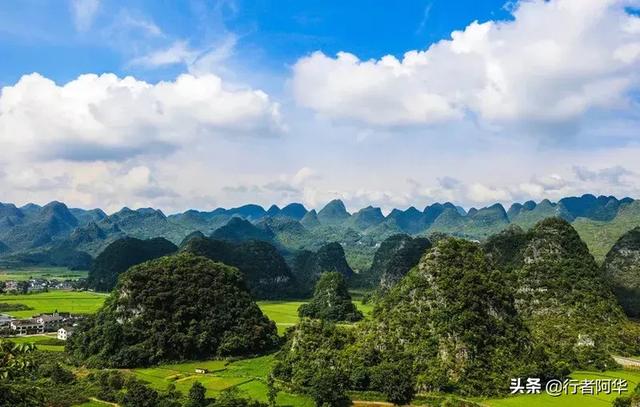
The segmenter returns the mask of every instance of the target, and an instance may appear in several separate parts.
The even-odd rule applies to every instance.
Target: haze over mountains
[[[540,220],[550,217],[559,217],[572,223],[599,261],[622,234],[640,224],[640,203],[630,198],[619,199],[611,196],[584,195],[580,197],[568,197],[555,202],[548,201],[516,203],[507,209],[498,203],[484,208],[466,210],[451,203],[434,203],[423,208],[393,209],[386,217],[380,209],[368,206],[350,214],[341,200],[333,200],[318,211],[308,211],[301,203],[293,203],[281,208],[275,205],[266,209],[259,205],[251,204],[229,209],[220,208],[210,211],[191,210],[167,216],[161,210],[146,208],[133,210],[126,207],[110,215],[99,209],[87,210],[67,207],[64,203],[54,201],[44,206],[30,204],[20,207],[10,203],[0,204],[0,258],[5,263],[62,265],[80,267],[103,250],[109,243],[126,236],[143,239],[163,237],[178,245],[189,235],[197,231],[216,239],[234,241],[259,240],[271,242],[285,255],[304,249],[316,250],[326,243],[338,242],[343,246],[350,264],[356,271],[370,266],[375,248],[386,238],[397,233],[426,236],[437,232],[473,239],[481,240],[513,224],[528,229]]]

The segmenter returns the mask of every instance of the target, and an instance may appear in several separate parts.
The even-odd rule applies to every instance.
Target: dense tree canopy
[[[81,325],[68,342],[67,347],[72,354],[92,366],[128,367],[149,365],[169,361],[201,359],[222,355],[243,355],[263,352],[274,347],[278,341],[275,324],[264,316],[249,294],[241,274],[237,269],[188,253],[153,260],[134,267],[122,275],[117,287],[97,314]]]
[[[540,222],[528,233],[527,242],[517,255],[521,262],[515,268],[516,288],[516,302],[520,313],[538,342],[542,344],[555,361],[566,363],[573,368],[607,368],[614,364],[608,355],[618,347],[617,334],[620,324],[625,321],[624,315],[597,265],[585,244],[570,224],[559,218],[550,218]]]
[[[308,250],[303,250],[297,253],[294,259],[293,270],[299,286],[304,294],[312,291],[315,284],[323,273],[332,272],[337,272],[347,279],[349,279],[355,274],[345,259],[345,253],[343,248],[338,242],[332,242],[322,246],[315,252]]]
[[[380,283],[381,287],[386,290],[394,285],[416,265],[426,250],[432,246],[429,239],[420,237],[414,238],[406,234],[396,234],[384,240],[380,245],[374,256],[372,266],[368,273],[374,284]]]
[[[241,271],[250,290],[254,297],[261,299],[274,299],[290,297],[295,294],[295,281],[290,270],[283,257],[272,244],[262,241],[249,241],[236,243],[206,238],[194,237],[183,247],[182,251],[205,257],[237,268]]]
[[[322,319],[336,322],[341,321],[353,322],[362,319],[363,315],[352,302],[345,279],[340,273],[334,272],[330,272],[322,275],[316,284],[315,292],[313,297],[309,303],[302,305],[299,309],[299,313],[300,317],[306,317]]]
[[[178,247],[164,238],[157,238],[144,240],[128,237],[117,240],[109,245],[95,260],[89,273],[87,280],[88,287],[98,291],[110,291],[115,287],[119,275],[123,273],[132,266],[176,252]]]
[[[631,317],[636,318],[640,317],[640,228],[635,228],[621,237],[607,255],[603,264],[603,269],[605,276],[612,285],[615,294],[624,311]]]

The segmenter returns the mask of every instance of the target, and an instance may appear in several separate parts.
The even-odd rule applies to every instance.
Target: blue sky
[[[266,205],[299,201],[310,207],[319,207],[332,198],[342,198],[352,210],[371,204],[385,208],[422,207],[437,201],[452,201],[467,207],[589,193],[638,196],[640,139],[640,4],[639,0],[415,1],[214,1],[11,0],[0,3],[0,179],[1,201],[44,203],[56,199],[80,207],[159,207],[169,212],[194,207],[204,209],[254,202]]]
[[[174,78],[181,68],[175,66],[157,72],[129,66],[132,51],[127,37],[121,38],[114,26],[119,18],[125,16],[155,25],[163,32],[163,38],[149,38],[142,28],[131,29],[130,35],[147,46],[159,45],[171,39],[185,39],[195,46],[222,39],[231,32],[238,36],[237,52],[250,56],[252,63],[283,75],[300,56],[319,50],[329,54],[349,50],[364,59],[377,58],[389,54],[400,56],[408,50],[424,48],[435,41],[448,38],[453,30],[463,27],[475,20],[506,19],[510,17],[504,0],[470,1],[404,1],[400,7],[389,1],[327,1],[263,0],[230,2],[208,1],[102,1],[89,26],[78,32],[71,7],[61,1],[23,0],[3,2],[0,6],[0,53],[10,62],[0,65],[0,84],[15,83],[24,73],[37,72],[57,81],[66,82],[85,72],[112,72],[122,75],[132,74],[139,78],[151,81]]]

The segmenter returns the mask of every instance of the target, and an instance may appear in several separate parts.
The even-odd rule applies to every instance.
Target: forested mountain
[[[278,342],[275,323],[264,316],[248,292],[241,274],[237,269],[187,252],[147,262],[134,267],[121,276],[117,286],[98,313],[82,323],[67,343],[67,349],[77,358],[94,367],[137,367],[171,361],[200,360],[218,356],[255,354],[272,349]]]
[[[298,310],[299,317],[304,317],[320,319],[337,322],[353,322],[363,319],[363,314],[355,306],[349,293],[347,283],[343,275],[338,272],[328,272],[321,275],[315,286],[314,294],[310,302],[301,305]]]
[[[461,239],[447,238],[441,240],[400,282],[381,298],[372,318],[353,328],[347,329],[315,321],[303,320],[290,334],[280,354],[274,372],[280,379],[300,388],[312,387],[317,377],[328,371],[341,378],[338,382],[350,389],[382,391],[397,404],[407,404],[416,390],[423,392],[443,390],[476,395],[506,392],[511,377],[561,377],[549,363],[544,352],[537,350],[533,339],[517,311],[511,289],[503,283],[504,273],[495,269],[478,244]]]
[[[118,280],[119,275],[123,273],[132,266],[176,252],[179,249],[173,243],[163,238],[157,238],[144,240],[128,237],[117,240],[112,243],[102,252],[98,255],[90,269],[87,280],[87,286],[97,291],[111,291],[115,286]]]
[[[483,240],[511,225],[517,225],[526,230],[542,219],[557,216],[572,223],[598,261],[602,261],[605,255],[620,236],[640,223],[640,204],[627,197],[619,200],[614,197],[586,195],[580,197],[564,198],[555,203],[549,201],[514,203],[507,212],[501,204],[495,204],[481,209],[471,208],[467,211],[451,203],[434,203],[421,210],[414,207],[392,210],[386,215],[378,208],[369,206],[350,214],[341,200],[333,200],[318,211],[308,211],[302,204],[292,203],[281,208],[273,204],[267,211],[259,205],[251,204],[229,209],[220,208],[210,211],[191,210],[167,216],[161,211],[149,208],[133,209],[126,208],[109,215],[98,209],[69,209],[61,202],[53,202],[43,206],[31,204],[19,208],[12,204],[0,204],[0,263],[57,264],[58,260],[68,258],[78,265],[77,259],[87,254],[94,258],[112,242],[123,237],[134,237],[140,239],[163,237],[177,245],[187,236],[196,231],[217,239],[233,241],[260,240],[272,243],[290,261],[300,249],[315,251],[327,243],[339,242],[344,249],[349,264],[357,273],[366,273],[370,268],[376,251],[385,238],[398,234],[422,236],[438,233],[478,240]],[[72,251],[74,255],[62,256],[61,250]]]
[[[592,367],[601,368],[608,367],[610,362],[605,356],[599,359],[593,355],[607,355],[615,349],[615,338],[621,323],[625,321],[624,315],[610,289],[605,277],[576,231],[568,222],[559,218],[549,218],[538,223],[528,232],[523,240],[517,240],[522,247],[514,252],[516,259],[512,260],[514,275],[516,306],[537,341],[545,346],[553,360],[566,362],[573,367]]]
[[[329,272],[336,272],[342,275],[345,279],[350,279],[354,274],[345,257],[345,253],[342,247],[339,243],[334,242],[322,246],[316,252],[308,250],[303,250],[297,253],[293,261],[293,270],[299,285],[304,293],[310,293],[313,287],[322,274]]]
[[[431,243],[427,238],[421,237],[413,238],[406,234],[398,234],[385,239],[380,245],[374,256],[371,268],[366,277],[375,285],[379,284],[384,289],[389,289],[394,285],[412,269],[419,261],[426,250],[431,247]]]
[[[269,299],[289,297],[294,296],[297,291],[296,282],[289,267],[282,256],[273,245],[265,241],[251,240],[240,242],[233,242],[202,237],[193,237],[182,247],[181,251],[200,256],[238,268],[244,276],[247,285],[254,297],[262,299]]]
[[[287,342],[279,354],[273,373],[296,388],[310,388],[329,369],[345,395],[348,390],[380,391],[394,404],[406,404],[416,392],[444,391],[477,396],[507,393],[512,377],[536,377],[542,380],[563,378],[576,369],[606,370],[616,366],[611,354],[637,354],[638,348],[637,328],[629,322],[617,302],[603,273],[574,229],[566,220],[556,217],[540,221],[529,230],[513,225],[481,243],[453,237],[437,237],[434,247],[427,249],[414,267],[394,285],[376,298],[373,315],[355,327],[347,329],[318,320],[303,320],[289,333]],[[410,236],[400,235],[387,239],[380,256],[412,241]],[[628,253],[637,249],[637,236],[630,235],[621,240],[618,252]]]
[[[622,236],[616,243],[607,255],[603,265],[603,270],[607,280],[611,282],[615,294],[619,302],[629,317],[640,318],[640,228],[636,227]]]

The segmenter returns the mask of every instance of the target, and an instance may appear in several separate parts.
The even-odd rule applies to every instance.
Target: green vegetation
[[[123,238],[111,243],[95,260],[88,275],[87,282],[88,287],[97,291],[110,291],[115,287],[119,275],[123,273],[132,266],[176,252],[179,249],[174,244],[163,238],[157,238],[146,240],[142,240],[134,238]]]
[[[51,313],[57,310],[61,312],[69,312],[73,314],[93,314],[100,308],[106,299],[106,295],[97,293],[82,291],[50,290],[52,291],[38,293],[18,295],[10,294],[0,295],[0,302],[10,304],[22,304],[31,308],[30,310],[14,311],[9,313],[16,318],[24,318],[43,313]]]
[[[200,382],[206,390],[206,397],[215,397],[223,391],[235,387],[247,396],[264,402],[268,401],[268,395],[267,378],[273,363],[273,355],[233,361],[219,360],[160,365],[152,368],[136,369],[132,371],[140,380],[148,383],[153,388],[160,391],[166,390],[170,384],[174,384],[178,390],[186,395],[193,383]],[[307,397],[280,390],[277,395],[278,405],[308,406],[312,404]],[[207,373],[201,374],[195,373],[195,368],[206,369]]]
[[[596,260],[600,263],[603,261],[606,255],[620,237],[633,228],[640,226],[640,202],[635,201],[621,206],[617,214],[613,219],[606,221],[600,221],[587,218],[578,218],[572,224],[586,244]]]
[[[190,253],[223,263],[230,266],[237,267],[243,275],[247,285],[255,298],[262,299],[279,299],[293,296],[295,292],[295,282],[289,268],[284,259],[274,246],[267,242],[254,240],[245,242],[235,243],[219,240],[194,237],[183,247],[182,252]]]
[[[278,342],[275,324],[264,316],[247,291],[242,276],[237,269],[188,253],[182,253],[178,255],[165,257],[138,265],[121,275],[117,286],[98,313],[82,323],[68,342],[67,349],[77,358],[90,366],[130,367],[145,366],[171,361],[194,359],[205,359],[221,355],[244,355],[260,353],[273,348]]]
[[[317,282],[314,295],[310,302],[300,306],[298,313],[300,317],[305,317],[321,319],[337,322],[353,322],[363,319],[363,314],[356,307],[352,301],[343,275],[337,272],[329,272],[323,274]]]
[[[315,284],[323,273],[330,272],[336,272],[349,279],[355,274],[347,262],[345,257],[345,253],[342,247],[339,243],[334,242],[321,246],[316,253],[309,250],[303,250],[297,253],[294,262],[293,270],[302,294],[305,296],[311,293]]]
[[[616,243],[607,255],[603,264],[603,270],[607,280],[611,283],[614,292],[620,304],[628,316],[635,318],[640,318],[640,226],[624,234]]]
[[[572,370],[578,368],[604,369],[615,365],[608,355],[618,347],[618,325],[625,321],[625,317],[586,246],[569,223],[558,218],[551,218],[538,223],[529,233],[527,242],[520,253],[522,261],[515,273],[517,280],[516,299],[519,311],[537,341],[542,344],[554,363],[566,363]]]
[[[55,336],[49,335],[34,335],[32,336],[12,337],[6,339],[12,342],[18,344],[32,344],[37,347],[37,349],[41,351],[60,352],[64,352],[65,342],[58,340]]]
[[[20,267],[18,268],[0,268],[0,281],[6,281],[10,280],[17,281],[23,281],[33,279],[42,279],[62,281],[63,280],[78,280],[87,277],[88,273],[86,270],[71,270],[65,267]]]
[[[366,278],[375,286],[379,284],[384,289],[389,289],[404,277],[418,262],[426,250],[431,247],[431,242],[426,238],[413,238],[406,234],[398,234],[389,237],[382,242],[375,254],[371,268],[367,274]]]
[[[32,308],[20,303],[0,303],[0,312],[4,313],[14,311],[25,311],[32,310]]]

